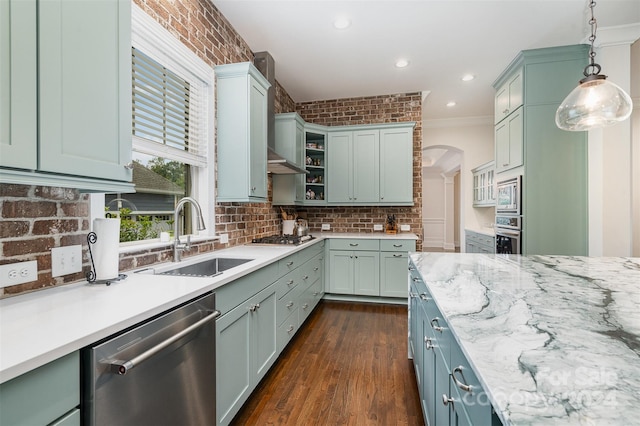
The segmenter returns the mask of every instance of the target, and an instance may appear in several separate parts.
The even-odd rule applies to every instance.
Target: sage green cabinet
[[[349,131],[344,131],[340,132],[331,132],[328,134],[327,171],[331,178],[327,181],[327,191],[326,198],[329,203],[348,203],[352,201],[353,197],[353,132]]]
[[[37,23],[36,0],[1,0],[0,5],[0,166],[27,169],[37,169]]]
[[[522,166],[524,160],[523,155],[523,111],[521,107],[508,117],[495,126],[495,151],[496,173],[500,173],[517,167]]]
[[[406,273],[408,265],[408,252],[415,252],[415,240],[398,240],[400,239],[384,240],[380,240],[380,296],[389,297],[407,298],[408,290]]]
[[[367,251],[353,251],[331,250],[329,259],[330,265],[330,277],[329,292],[337,294],[347,294],[358,295],[379,296],[379,280],[378,269],[379,253]]]
[[[495,206],[495,161],[490,161],[471,170],[473,178],[473,207],[491,207]]]
[[[267,198],[267,91],[270,85],[258,70],[249,62],[223,65],[215,67],[217,83],[217,159],[218,175],[217,179],[218,191],[215,198],[220,202],[266,202]]]
[[[400,127],[388,128],[380,129],[380,189],[379,200],[380,204],[399,205],[413,205],[413,125]]]
[[[132,192],[130,163],[131,159],[131,6],[129,2],[115,0],[84,2],[19,0],[2,2],[2,89],[1,166],[16,168],[0,170],[0,179],[7,183],[41,184],[79,188],[90,191],[105,191]]]
[[[350,204],[369,203],[377,203],[379,199],[379,130],[344,131],[329,133],[328,146],[328,165],[327,170],[330,177],[328,192],[328,203],[346,203]]]
[[[483,234],[469,230],[465,230],[465,235],[466,253],[478,253],[495,254],[496,249],[495,236],[491,236]]]
[[[275,121],[275,149],[278,154],[302,168],[305,164],[304,137],[304,122],[300,116],[296,113],[276,114]],[[306,176],[302,174],[272,174],[273,196],[273,205],[295,205],[302,204],[305,199],[305,182]]]
[[[45,425],[54,423],[74,425],[80,425],[79,407],[80,403],[80,364],[78,352],[74,352],[15,378],[0,385],[0,424],[4,426],[21,425]]]
[[[545,254],[552,255],[588,255],[588,195],[587,132],[569,132],[558,129],[555,123],[555,111],[566,95],[575,88],[588,61],[588,45],[573,45],[522,51],[494,83],[496,90],[522,75],[523,95],[522,106],[500,121],[496,127],[496,177],[498,181],[522,174],[522,253],[526,255]]]
[[[278,355],[276,336],[276,285],[270,285],[218,319],[216,323],[216,405],[218,420],[218,424],[229,424],[256,386],[276,360]]]
[[[495,106],[495,123],[497,124],[513,112],[520,106],[523,104],[523,95],[524,91],[523,80],[523,70],[521,68],[514,71],[496,90],[494,108]]]

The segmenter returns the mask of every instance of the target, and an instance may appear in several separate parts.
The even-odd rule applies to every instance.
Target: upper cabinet
[[[0,62],[2,69],[0,82],[2,122],[0,129],[0,180],[4,183],[37,184],[78,188],[82,190],[132,192],[131,169],[131,3],[116,0],[88,2],[8,0],[0,2],[1,35]]]
[[[473,179],[473,207],[491,207],[495,206],[495,174],[494,161],[491,161],[472,169]]]
[[[587,132],[569,132],[559,129],[555,123],[555,112],[565,96],[575,88],[588,59],[588,45],[574,45],[528,50],[521,52],[495,82],[496,96],[496,179],[500,181],[518,175],[522,175],[522,254],[586,255],[588,251],[588,213]],[[501,93],[509,86],[509,91],[515,93],[521,90],[523,95],[511,96],[516,100],[504,109]],[[498,114],[508,109],[502,119]]]
[[[273,176],[273,202],[277,205],[413,205],[413,134],[414,122],[346,126],[326,126],[304,123],[303,150],[306,175]],[[289,148],[278,148],[278,153],[285,156],[287,152],[296,152],[291,146],[300,144],[299,116],[294,113],[276,115],[276,140],[287,144]],[[300,195],[300,188],[304,193],[304,200]]]
[[[522,68],[518,69],[505,81],[496,89],[495,100],[495,122],[496,124],[513,112],[520,106],[523,104],[523,75]]]
[[[215,68],[217,83],[217,164],[218,170],[217,185],[217,202],[266,202],[267,198],[267,90],[271,86],[258,70],[249,62],[221,65]]]
[[[275,151],[281,156],[301,167],[305,164],[304,139],[305,135],[304,126],[304,122],[300,116],[296,113],[280,114],[275,116]],[[273,205],[290,205],[301,204],[305,198],[305,176],[302,174],[272,174],[273,186]]]

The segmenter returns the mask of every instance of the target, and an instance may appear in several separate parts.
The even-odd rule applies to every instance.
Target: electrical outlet
[[[322,231],[326,231],[330,230],[331,227],[330,224],[326,223],[324,223],[321,225],[321,229]]]
[[[82,271],[82,245],[75,245],[71,246],[51,248],[52,273],[52,277],[61,276],[76,273]]]
[[[374,231],[382,231],[383,229],[383,225],[381,224],[374,224]]]
[[[410,225],[406,224],[402,224],[404,225],[400,225],[400,230],[403,232],[409,232],[410,230]]]
[[[35,281],[38,279],[37,261],[30,261],[1,265],[0,266],[0,288]]]
[[[219,236],[220,240],[219,240],[221,244],[227,244],[229,241],[229,235],[225,233],[226,234],[220,234]]]

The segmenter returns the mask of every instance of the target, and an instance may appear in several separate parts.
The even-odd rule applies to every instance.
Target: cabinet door
[[[37,169],[37,55],[36,0],[1,0],[0,5],[0,166],[28,169]]]
[[[379,200],[379,130],[369,130],[367,131],[354,131],[353,136],[353,202],[360,203],[377,203]]]
[[[379,252],[363,251],[353,251],[354,261],[354,294],[360,295],[379,296],[380,294],[379,275]]]
[[[38,2],[39,36],[39,169],[44,171],[123,181],[131,181],[131,170],[125,167],[131,160],[131,2],[117,0],[84,2],[78,1],[52,0]]]
[[[328,134],[327,155],[327,174],[326,178],[327,184],[327,192],[325,196],[329,202],[351,202],[353,197],[352,186],[352,171],[353,157],[352,159],[353,132],[334,132]]]
[[[428,317],[422,306],[420,306],[420,319],[419,325],[421,334],[420,347],[419,352],[421,356],[422,370],[421,382],[422,384],[422,392],[421,396],[423,411],[427,417],[429,425],[437,425],[436,420],[436,404],[441,403],[436,388],[436,370],[437,352],[435,348],[436,343],[430,326]],[[420,305],[426,302],[419,302]]]
[[[407,253],[385,252],[380,253],[381,258],[380,269],[380,295],[388,297],[407,297],[407,277],[408,257]]]
[[[385,203],[403,203],[413,204],[413,128],[401,128],[399,129],[380,129],[380,202]]]
[[[267,167],[266,163],[267,159],[266,155],[267,149],[267,90],[251,76],[249,78],[249,100],[250,104],[249,111],[249,142],[250,146],[249,150],[250,154],[249,167],[249,196],[261,199],[266,199],[267,195]]]
[[[496,126],[495,136],[496,156],[496,172],[498,173],[523,165],[523,124],[522,109],[519,109]]]
[[[252,347],[250,329],[251,316],[247,304],[243,303],[218,319],[216,323],[216,411],[219,424],[229,424],[244,402],[252,391],[250,367]]]
[[[354,254],[350,251],[339,251],[333,250],[329,252],[329,292],[339,294],[354,294],[354,270],[353,266],[354,262]]]
[[[276,303],[277,301],[275,285],[272,285],[259,293],[251,299],[250,306],[255,306],[255,310],[250,310],[252,316],[251,323],[253,344],[253,348],[252,352],[255,357],[254,366],[255,365],[253,387],[264,377],[277,358],[277,338]]]

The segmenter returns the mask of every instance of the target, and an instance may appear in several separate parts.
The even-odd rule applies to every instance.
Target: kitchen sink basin
[[[166,275],[190,276],[203,277],[210,277],[218,275],[227,270],[241,265],[254,259],[226,258],[214,258],[193,264],[179,267],[162,272],[159,274]]]

